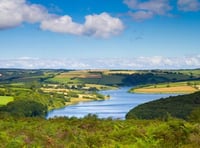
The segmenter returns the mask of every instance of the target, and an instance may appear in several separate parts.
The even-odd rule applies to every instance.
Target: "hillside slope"
[[[158,100],[146,103],[138,106],[129,111],[126,116],[127,120],[128,119],[134,118],[145,119],[164,118],[169,114],[174,117],[185,119],[187,119],[188,115],[195,109],[200,107],[200,92],[196,92],[196,93],[184,95],[175,96],[173,97],[169,97],[164,99],[162,98]]]

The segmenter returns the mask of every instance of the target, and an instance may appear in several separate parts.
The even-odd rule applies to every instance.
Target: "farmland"
[[[130,92],[135,93],[179,93],[177,94],[186,93],[192,93],[200,90],[200,81],[190,81],[186,82],[180,82],[164,83],[156,84],[148,86],[143,86],[134,88],[130,90]]]
[[[33,100],[47,106],[48,110],[62,107],[67,105],[76,103],[80,101],[89,101],[102,99],[106,99],[108,97],[99,95],[97,91],[101,90],[116,89],[122,86],[135,86],[130,92],[139,93],[191,93],[199,90],[200,78],[200,69],[188,70],[66,70],[62,69],[58,70],[46,69],[37,70],[31,69],[32,70],[20,69],[0,69],[1,76],[0,79],[0,96],[12,97],[14,101],[19,100]],[[9,99],[6,100],[9,102]]]
[[[82,70],[80,71],[72,71],[64,73],[57,75],[53,78],[47,80],[48,82],[55,83],[73,84],[91,84],[108,85],[119,85],[123,83],[122,81],[125,77],[122,75],[118,75],[119,71],[113,72],[113,71],[111,72],[106,70],[105,72],[100,70],[101,71]],[[128,75],[130,73],[129,71]],[[126,72],[125,74],[127,74]]]

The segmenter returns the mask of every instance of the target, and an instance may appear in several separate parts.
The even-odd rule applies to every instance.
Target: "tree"
[[[200,123],[200,108],[199,107],[195,109],[191,112],[191,113],[188,118],[189,118],[189,121],[194,122]]]
[[[0,109],[2,111],[4,111],[10,113],[11,115],[23,117],[44,117],[46,115],[47,111],[47,107],[40,103],[30,100],[16,100],[14,101],[9,103],[5,106]]]

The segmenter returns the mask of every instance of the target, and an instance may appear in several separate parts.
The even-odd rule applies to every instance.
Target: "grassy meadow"
[[[9,96],[0,96],[0,106],[3,105],[9,104],[8,103],[13,101],[15,99],[13,97]]]

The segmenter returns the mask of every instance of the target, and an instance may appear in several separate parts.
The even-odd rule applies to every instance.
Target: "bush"
[[[70,97],[78,98],[80,96],[75,92],[70,91],[70,92],[67,93],[67,96]]]
[[[22,117],[35,117],[39,116],[40,117],[44,117],[46,115],[47,111],[47,107],[40,103],[30,100],[18,100],[11,102],[1,108],[0,107],[0,111],[2,111],[10,113],[12,115]]]

